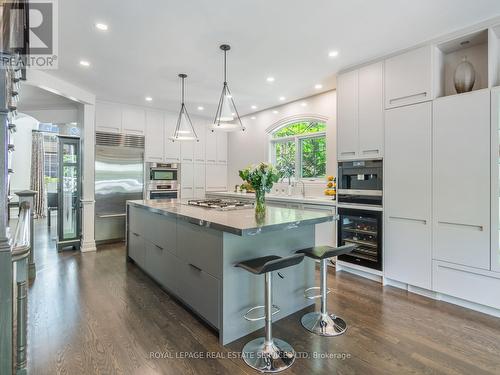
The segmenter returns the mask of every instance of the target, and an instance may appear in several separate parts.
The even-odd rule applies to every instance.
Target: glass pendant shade
[[[178,141],[197,141],[199,140],[196,133],[187,110],[184,101],[184,79],[188,76],[185,74],[179,74],[179,76],[182,80],[181,103],[181,107],[177,121],[176,127],[173,135],[168,138],[173,142]]]
[[[221,45],[220,49],[224,51],[224,80],[222,92],[220,97],[214,122],[209,128],[213,131],[218,131],[229,132],[241,130],[245,130],[237,110],[230,90],[227,81],[227,68],[226,59],[227,51],[231,49],[229,45]]]

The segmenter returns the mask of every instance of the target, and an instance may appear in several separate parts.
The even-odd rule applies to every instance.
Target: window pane
[[[275,160],[277,169],[283,174],[285,178],[291,177],[295,176],[295,164],[296,150],[294,141],[289,141],[285,142],[279,142],[275,143]]]
[[[303,139],[300,141],[301,145],[301,176],[304,178],[311,178],[324,177],[326,173],[326,140],[324,136],[320,137]]]
[[[301,135],[312,133],[321,132],[326,131],[326,124],[321,122],[312,122],[304,121],[302,122],[292,123],[281,128],[273,133],[273,138],[278,138],[290,136]]]

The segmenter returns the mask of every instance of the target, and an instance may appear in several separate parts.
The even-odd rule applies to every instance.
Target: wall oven
[[[146,199],[174,199],[178,198],[178,165],[176,164],[148,163],[147,167],[147,177],[148,179],[146,193]]]
[[[176,164],[162,164],[154,163],[149,169],[149,181],[178,181],[178,169]]]
[[[382,206],[383,186],[383,164],[382,160],[364,160],[358,161],[339,162],[338,171],[338,200],[339,204],[369,205],[370,206]]]
[[[339,256],[339,260],[378,270],[382,270],[382,211],[364,210],[338,207],[338,246],[349,244],[353,244],[357,246],[350,254]]]

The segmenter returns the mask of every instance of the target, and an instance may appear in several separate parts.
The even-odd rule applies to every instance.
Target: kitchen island
[[[223,211],[206,208],[190,206],[179,200],[143,200],[127,202],[127,257],[134,262],[165,289],[218,331],[220,344],[225,345],[262,327],[263,321],[247,321],[242,317],[249,309],[264,303],[264,277],[253,275],[233,265],[241,261],[267,255],[289,256],[299,249],[314,246],[316,224],[335,220],[333,213],[268,206],[265,219],[256,220],[253,208]],[[274,304],[279,306],[281,310],[273,319],[277,320],[315,303],[304,298],[304,290],[315,284],[315,263],[307,258],[300,265],[279,271],[281,276],[275,275]]]

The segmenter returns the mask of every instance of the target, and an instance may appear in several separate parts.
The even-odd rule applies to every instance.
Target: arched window
[[[326,123],[321,121],[311,121],[305,120],[292,122],[276,129],[271,134],[271,161],[277,168],[283,172],[285,177],[298,179],[303,178],[311,179],[324,177],[326,173]]]

